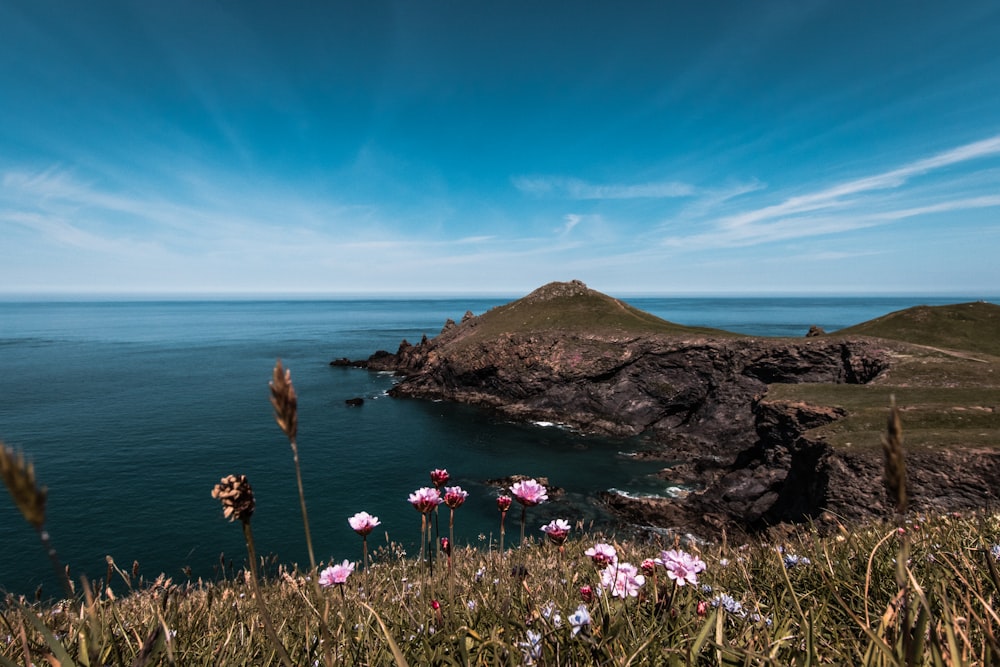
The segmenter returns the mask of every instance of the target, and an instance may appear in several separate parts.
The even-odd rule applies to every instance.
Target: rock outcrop
[[[627,522],[688,530],[757,530],[787,522],[864,515],[882,508],[879,461],[868,456],[853,457],[832,451],[823,441],[804,436],[812,429],[845,416],[843,409],[767,400],[767,386],[776,383],[866,384],[890,368],[890,355],[879,339],[825,335],[794,339],[762,339],[680,327],[633,309],[575,281],[548,285],[523,299],[476,317],[467,312],[459,325],[449,320],[439,335],[412,345],[404,341],[395,353],[380,351],[354,365],[400,374],[400,381],[390,392],[393,396],[463,402],[495,410],[513,419],[559,422],[581,432],[620,436],[646,436],[653,455],[673,464],[663,472],[664,482],[691,490],[677,498],[640,499],[605,493],[605,503]]]

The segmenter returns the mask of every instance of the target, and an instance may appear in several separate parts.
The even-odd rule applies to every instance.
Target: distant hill
[[[918,306],[892,313],[836,332],[837,335],[865,335],[929,346],[1000,356],[1000,305],[980,301],[942,306]]]
[[[339,363],[395,373],[401,378],[388,393],[394,397],[458,402],[487,409],[507,419],[558,424],[581,433],[643,439],[644,456],[672,463],[659,474],[665,485],[699,490],[679,497],[631,498],[610,492],[601,498],[614,513],[631,523],[704,532],[760,530],[786,522],[857,519],[888,511],[880,481],[887,407],[894,397],[903,414],[913,509],[959,511],[1000,500],[1000,306],[983,303],[911,308],[822,337],[750,337],[714,329],[681,326],[654,316],[575,281],[549,283],[522,298],[476,316],[468,311],[459,324],[449,320],[439,335],[413,344],[403,341],[396,353],[380,351],[361,361]]]
[[[503,334],[559,331],[574,334],[624,334],[628,335],[669,334],[730,337],[737,335],[719,329],[685,326],[662,319],[619,300],[589,288],[582,282],[575,280],[567,282],[552,282],[537,289],[521,299],[494,308],[478,317],[475,334],[477,338],[491,337]]]

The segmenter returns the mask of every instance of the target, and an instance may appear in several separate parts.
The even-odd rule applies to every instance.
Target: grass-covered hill
[[[493,338],[499,335],[558,331],[578,335],[622,334],[629,335],[667,334],[708,336],[731,336],[736,335],[722,330],[702,327],[688,327],[662,319],[588,287],[576,280],[567,282],[555,282],[542,286],[521,299],[496,307],[476,318],[475,337],[480,340]]]
[[[884,410],[892,395],[903,410],[909,448],[932,455],[955,448],[984,448],[1000,450],[1000,306],[985,301],[941,306],[919,306],[895,312],[833,333],[833,337],[876,337],[885,341],[891,357],[890,368],[871,384],[862,386],[820,384],[770,386],[768,397],[773,399],[800,400],[815,404],[837,406],[847,410],[846,418],[818,429],[814,435],[822,435],[831,445],[847,448],[879,448],[878,434],[884,425]]]
[[[837,335],[859,335],[872,336],[923,345],[990,355],[1000,357],[1000,305],[979,301],[943,306],[919,306],[899,311],[838,331]]]

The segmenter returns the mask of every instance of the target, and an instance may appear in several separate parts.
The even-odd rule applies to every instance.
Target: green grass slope
[[[942,306],[919,306],[899,311],[838,331],[837,335],[865,335],[929,346],[1000,356],[1000,306],[986,302],[974,302]]]
[[[1000,306],[985,301],[932,307],[920,306],[895,312],[831,334],[840,337],[860,335],[884,338],[891,358],[891,368],[870,385],[771,385],[767,396],[774,400],[800,400],[819,405],[837,406],[847,410],[848,417],[815,430],[835,447],[879,449],[887,407],[892,396],[902,409],[906,443],[908,447],[933,452],[955,447],[1000,447]]]
[[[617,335],[665,334],[695,336],[734,336],[735,334],[717,329],[684,326],[664,320],[590,288],[578,281],[550,283],[511,303],[494,308],[480,316],[477,323],[477,337],[489,337],[512,333],[563,332],[567,334],[594,335],[610,334]]]

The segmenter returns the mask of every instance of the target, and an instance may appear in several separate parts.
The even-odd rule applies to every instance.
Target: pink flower
[[[434,508],[442,502],[440,492],[435,488],[423,487],[410,494],[408,500],[414,507],[418,511],[424,514],[431,512]]]
[[[668,577],[676,582],[679,587],[688,584],[697,584],[697,574],[706,569],[706,564],[698,557],[679,550],[661,551],[661,556],[655,561],[667,569]]]
[[[355,566],[354,564],[345,559],[342,563],[328,567],[321,572],[319,580],[320,585],[324,587],[329,587],[333,585],[341,585],[345,583]]]
[[[456,509],[464,503],[468,495],[469,494],[459,486],[452,486],[450,487],[445,487],[443,501],[450,509]]]
[[[699,617],[703,617],[707,615],[709,605],[708,601],[703,600],[698,602],[696,608],[696,612]]]
[[[546,487],[537,482],[535,479],[516,482],[509,488],[518,502],[527,507],[538,505],[548,500]]]
[[[589,603],[593,601],[594,595],[592,587],[588,585],[580,586],[580,592],[581,598],[584,602]]]
[[[439,489],[449,481],[450,476],[446,469],[435,469],[430,472],[430,477],[434,487]]]
[[[356,514],[348,519],[348,521],[352,529],[361,536],[366,536],[372,532],[374,528],[381,524],[378,517],[373,516],[368,513],[363,511]]]
[[[503,513],[507,512],[510,508],[512,503],[512,497],[504,495],[497,496],[497,506],[499,511]]]
[[[597,543],[592,547],[585,551],[585,555],[590,556],[593,561],[598,567],[603,568],[617,563],[617,554],[614,547],[605,543]]]
[[[637,567],[628,563],[619,563],[615,566],[606,568],[602,573],[601,585],[605,588],[611,590],[612,596],[622,598],[630,596],[636,597],[640,588],[645,584],[645,576],[638,573]]]
[[[441,551],[443,551],[446,555],[451,556],[451,546],[449,538],[443,536],[440,540]]]
[[[642,561],[640,568],[645,576],[650,576],[653,574],[656,564],[656,563],[653,559],[647,558]]]
[[[541,529],[555,545],[562,545],[566,540],[571,527],[569,523],[563,519],[556,519],[547,524],[542,526]]]

